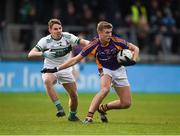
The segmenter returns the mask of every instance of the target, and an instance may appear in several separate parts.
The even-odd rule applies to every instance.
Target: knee
[[[76,92],[72,92],[74,93],[70,93],[69,95],[71,99],[77,99],[77,97],[78,97]]]
[[[126,102],[121,102],[121,108],[126,109],[130,108],[131,106],[131,101],[124,101]]]
[[[53,85],[53,82],[49,79],[44,79],[43,81],[46,87]]]
[[[76,89],[70,89],[72,90],[68,89],[67,94],[68,92],[68,96],[71,98],[69,99],[77,99],[78,96],[77,91]]]
[[[101,91],[101,95],[105,97],[109,92],[110,89],[108,88],[102,88]]]

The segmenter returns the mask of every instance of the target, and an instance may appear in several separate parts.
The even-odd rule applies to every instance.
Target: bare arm
[[[28,57],[29,58],[40,58],[41,57],[43,53],[39,51],[35,48],[34,48],[29,52]]]
[[[129,49],[130,50],[133,52],[133,60],[136,61],[137,61],[137,59],[139,55],[139,48],[135,45],[131,43],[128,43]]]
[[[71,58],[64,63],[57,67],[58,71],[59,70],[65,69],[74,65],[84,58],[81,54],[79,54],[76,56]]]
[[[87,46],[89,43],[89,41],[84,39],[80,39],[80,45],[83,47]]]

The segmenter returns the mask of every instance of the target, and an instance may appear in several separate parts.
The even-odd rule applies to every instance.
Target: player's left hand
[[[41,73],[54,73],[58,71],[57,67],[52,68],[54,69],[43,68],[41,71]]]
[[[43,52],[42,55],[43,57],[47,58],[52,59],[56,58],[57,54],[56,56],[56,52],[52,51],[51,50],[51,49],[48,50]]]
[[[137,64],[135,63],[137,62],[133,60],[128,58],[126,55],[125,58],[126,60],[125,61],[123,60],[122,59],[120,64],[124,66],[129,66]]]

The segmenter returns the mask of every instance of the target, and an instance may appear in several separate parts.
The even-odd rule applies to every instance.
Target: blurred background
[[[29,52],[32,47],[34,47],[39,39],[47,34],[47,23],[50,18],[58,18],[63,22],[64,31],[68,31],[77,35],[80,34],[89,40],[96,35],[96,24],[101,20],[106,20],[110,22],[114,25],[114,32],[123,36],[123,37],[139,46],[140,50],[140,63],[180,63],[180,21],[180,0],[127,0],[125,1],[113,0],[52,0],[2,0],[0,6],[0,60],[23,60],[27,58],[27,52]]]
[[[178,75],[180,60],[180,0],[73,0],[15,0],[1,0],[0,9],[0,67],[0,91],[3,87],[6,91],[8,87],[8,84],[13,86],[13,81],[18,73],[16,70],[15,75],[8,79],[8,73],[12,71],[7,71],[7,63],[9,64],[13,61],[15,65],[10,66],[13,67],[18,68],[20,62],[28,61],[27,56],[28,52],[35,46],[39,39],[48,34],[47,25],[48,20],[52,18],[59,18],[63,25],[64,30],[89,40],[95,36],[96,36],[96,26],[99,21],[104,20],[111,22],[114,26],[114,33],[118,34],[127,40],[139,46],[140,50],[140,55],[138,64],[143,64],[131,69],[136,69],[136,71],[132,71],[130,75],[130,80],[135,81],[135,76],[142,80],[139,82],[143,88],[134,88],[137,84],[137,82],[133,82],[133,89],[138,90],[151,90],[153,86],[164,86],[164,88],[159,88],[160,91],[168,88],[164,84],[169,85],[169,90],[179,90],[180,86]],[[26,69],[27,62],[22,65],[22,70],[27,77],[27,73],[35,67],[31,64],[28,70]],[[90,58],[86,58],[84,61],[85,66],[80,66],[81,76],[83,75],[83,69],[88,62],[94,62],[94,60]],[[152,80],[146,79],[149,81],[154,82],[154,84],[144,85],[145,77],[149,77],[152,76]],[[73,52],[75,56],[81,49],[74,49]],[[146,66],[147,64],[149,69],[141,71],[142,66]],[[34,76],[34,81],[32,77],[32,82],[39,83],[35,79],[42,80]],[[153,79],[159,79],[164,85],[156,84],[158,81]],[[42,64],[36,68],[36,72],[39,72]],[[153,69],[157,71],[151,71],[153,70],[152,66],[161,64],[156,68]],[[171,77],[167,81],[167,76]],[[93,86],[90,82],[89,87]],[[138,75],[134,75],[134,73],[138,73]],[[24,77],[21,78],[24,82]],[[87,85],[83,84],[85,88]],[[22,88],[18,87],[17,90]],[[168,76],[167,73],[171,73]],[[26,84],[28,84],[28,79]],[[37,62],[41,63],[42,61]]]

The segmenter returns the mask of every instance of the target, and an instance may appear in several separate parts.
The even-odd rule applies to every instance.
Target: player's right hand
[[[44,51],[42,55],[46,58],[47,58],[51,59],[56,58],[56,52],[52,51],[51,50],[50,48],[49,50],[45,51]]]
[[[120,64],[124,66],[131,66],[136,64],[136,61],[129,59],[126,55],[125,58],[127,60],[123,61],[122,59]]]
[[[56,67],[52,69],[44,68],[41,70],[41,73],[54,73],[58,71],[57,67]]]

